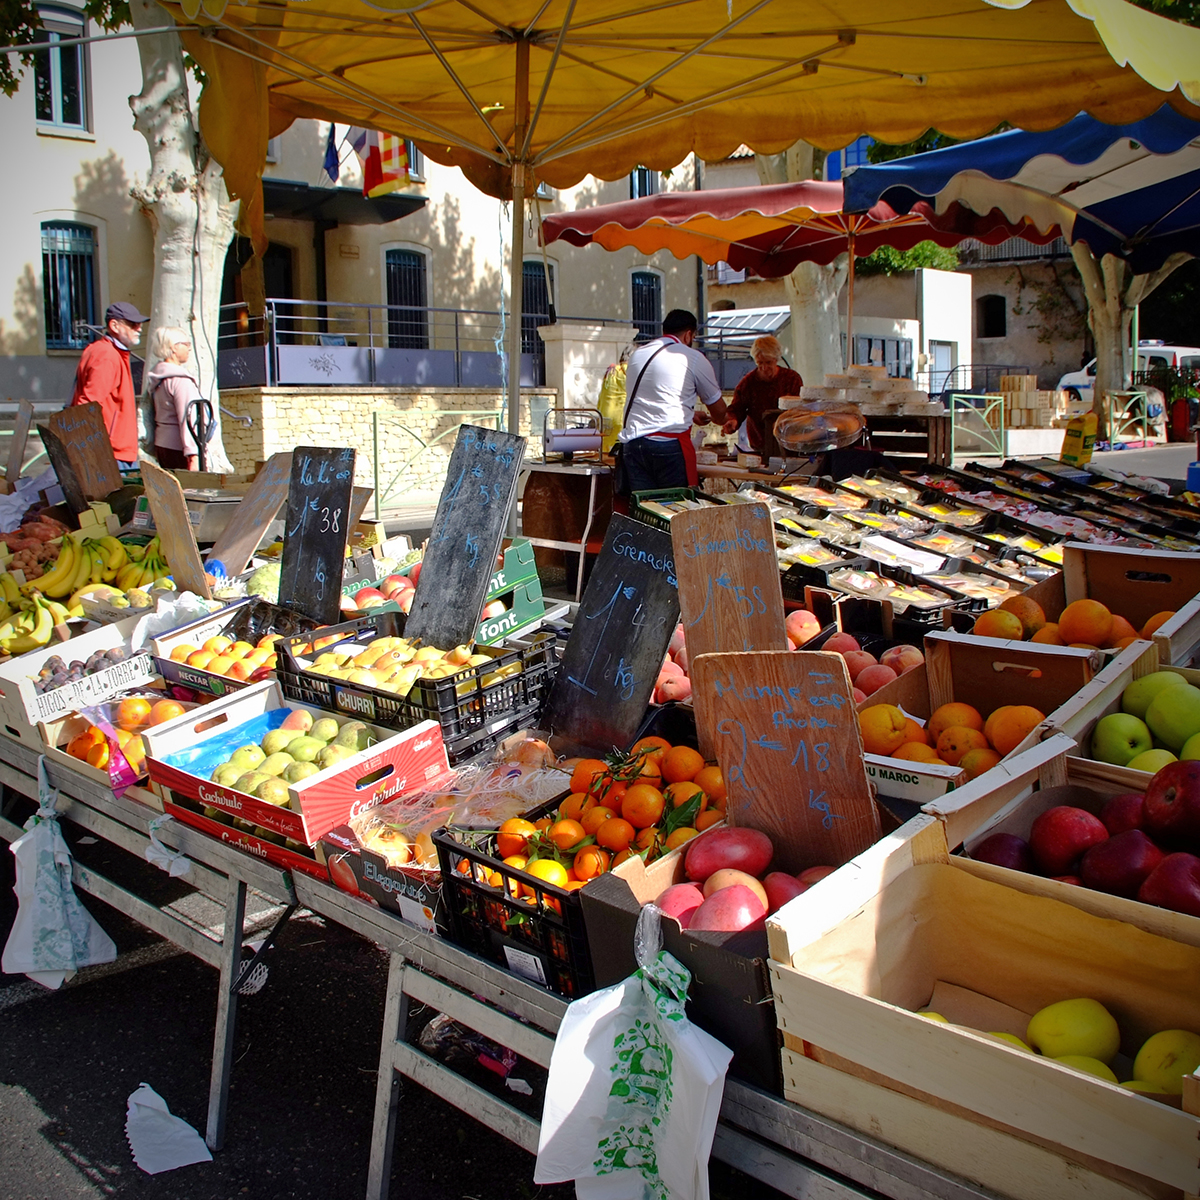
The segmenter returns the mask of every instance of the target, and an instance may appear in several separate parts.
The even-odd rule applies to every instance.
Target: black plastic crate
[[[719,499],[710,496],[698,489],[686,488],[671,488],[631,493],[628,515],[633,519],[665,532],[670,532],[670,520],[643,508],[643,502],[648,500],[666,503],[685,500],[718,505],[722,503]]]
[[[654,736],[663,738],[674,746],[683,745],[699,750],[695,711],[691,704],[686,704],[676,701],[669,701],[659,705],[651,706],[631,745],[645,737]]]
[[[503,864],[495,849],[495,828],[445,826],[431,835],[438,854],[451,941],[563,996],[578,998],[595,990],[595,978],[578,889],[570,891],[548,884],[521,870]],[[561,796],[525,815],[533,821],[557,811]]]
[[[465,668],[449,678],[418,680],[406,696],[317,674],[302,669],[295,659],[295,650],[305,639],[294,638],[281,641],[276,672],[286,697],[334,712],[348,713],[374,724],[402,730],[426,720],[437,720],[441,726],[443,738],[452,761],[460,762],[534,719],[548,692],[556,661],[553,635],[537,632],[512,647],[479,645],[476,652],[487,655],[493,662]],[[340,641],[367,642],[379,635],[371,617],[322,629],[320,637],[337,637]],[[484,677],[507,669],[509,676],[484,683]],[[380,621],[392,614],[381,614]]]

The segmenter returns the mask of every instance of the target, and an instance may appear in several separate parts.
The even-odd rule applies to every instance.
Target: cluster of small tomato
[[[708,764],[696,750],[652,736],[639,740],[627,754],[615,755],[607,761],[590,758],[569,760],[561,765],[571,771],[570,792],[556,812],[533,821],[517,817],[504,822],[494,836],[494,850],[505,866],[565,891],[573,891],[634,855],[648,861],[685,843],[703,830],[723,820],[726,790],[719,766]],[[494,888],[506,888],[511,897],[535,904],[535,888],[501,872],[476,866],[476,876]],[[559,912],[558,901],[545,895],[545,903]],[[458,868],[466,874],[471,867],[464,861]]]

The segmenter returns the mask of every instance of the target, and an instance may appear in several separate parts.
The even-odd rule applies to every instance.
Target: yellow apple
[[[1116,1021],[1103,1005],[1093,999],[1081,998],[1057,1002],[1045,1007],[1031,1018],[1026,1033],[1027,1042],[1048,1057],[1081,1056],[1097,1059],[1103,1063],[1110,1062],[1119,1049],[1120,1035]]]
[[[1200,1035],[1186,1030],[1165,1030],[1151,1036],[1138,1051],[1133,1068],[1134,1079],[1173,1095],[1182,1095],[1184,1076],[1194,1073],[1200,1065]]]

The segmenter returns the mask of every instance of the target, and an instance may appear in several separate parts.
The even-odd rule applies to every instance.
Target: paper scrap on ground
[[[147,1173],[156,1174],[200,1162],[212,1161],[212,1155],[195,1129],[184,1121],[172,1115],[165,1101],[145,1082],[128,1099],[126,1134],[136,1164]]]

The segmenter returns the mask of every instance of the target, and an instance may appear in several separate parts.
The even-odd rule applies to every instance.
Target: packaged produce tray
[[[632,519],[669,533],[671,517],[647,505],[654,505],[669,509],[673,506],[678,506],[678,511],[684,511],[685,507],[696,508],[706,504],[718,505],[722,502],[698,489],[686,488],[673,488],[632,493],[628,514]]]

